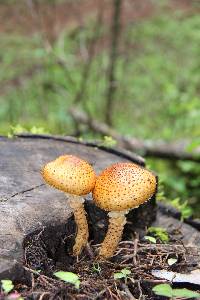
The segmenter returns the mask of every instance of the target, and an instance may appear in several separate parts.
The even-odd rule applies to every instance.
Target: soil
[[[51,227],[33,234],[25,239],[24,244],[24,269],[31,275],[28,281],[14,284],[16,289],[25,299],[82,299],[87,300],[102,299],[114,299],[118,300],[135,299],[147,299],[149,300],[164,299],[168,298],[157,296],[151,291],[154,285],[165,282],[166,281],[157,279],[151,275],[151,271],[157,269],[165,269],[182,273],[191,271],[198,265],[191,247],[185,247],[180,239],[180,230],[177,240],[176,229],[169,233],[170,239],[169,244],[163,244],[158,242],[157,244],[151,244],[137,234],[133,235],[129,240],[123,240],[120,244],[114,257],[107,261],[98,261],[97,257],[99,245],[88,244],[82,255],[78,258],[71,256],[74,240],[75,226],[72,216],[68,221],[65,228],[67,235],[64,234],[60,235],[61,229]],[[56,279],[53,273],[60,270],[73,272],[79,276],[81,282],[80,289],[76,289],[72,284],[66,283]],[[125,278],[119,279],[114,279],[114,273],[120,272],[124,268],[129,269],[132,273]],[[168,266],[167,259],[171,257],[176,257],[177,259],[175,266]]]

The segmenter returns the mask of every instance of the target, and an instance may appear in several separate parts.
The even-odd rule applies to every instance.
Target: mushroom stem
[[[109,215],[109,224],[107,233],[105,238],[101,245],[99,256],[101,258],[108,258],[112,257],[116,249],[118,244],[121,239],[123,232],[124,226],[126,223],[126,219],[125,214],[128,212],[126,211],[122,212],[110,212]]]
[[[88,229],[88,225],[87,221],[86,214],[84,206],[84,201],[85,201],[82,197],[74,195],[70,195],[69,202],[69,204],[72,210],[73,210],[76,226],[77,224],[77,232],[75,240],[75,243],[73,247],[73,255],[76,256],[80,254],[83,247],[87,244],[89,233]]]

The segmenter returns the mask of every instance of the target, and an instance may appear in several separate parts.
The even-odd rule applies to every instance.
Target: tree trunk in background
[[[81,81],[80,86],[76,94],[73,102],[75,103],[73,104],[77,104],[81,103],[84,98],[85,92],[87,86],[87,82],[89,77],[92,64],[95,53],[95,47],[98,40],[100,36],[100,32],[102,25],[103,8],[100,6],[95,25],[93,29],[93,33],[94,32],[92,36],[88,41],[87,54],[87,58],[84,66],[82,72]],[[84,108],[86,109],[87,108],[84,104]]]
[[[118,54],[118,50],[119,38],[121,24],[120,26],[120,20],[122,4],[122,0],[113,0],[113,7],[114,9],[112,22],[111,37],[110,59],[110,62],[108,72],[108,88],[106,97],[105,120],[108,125],[112,125],[112,120],[114,99],[117,86],[116,81],[116,66]]]

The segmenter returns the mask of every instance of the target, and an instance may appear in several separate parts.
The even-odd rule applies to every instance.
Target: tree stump
[[[23,249],[30,241],[30,237],[37,233],[42,236],[43,241],[51,253],[51,256],[60,255],[58,248],[62,237],[69,236],[74,237],[75,230],[75,226],[71,211],[68,205],[66,195],[60,191],[56,190],[45,184],[40,174],[41,167],[48,162],[63,154],[73,154],[87,160],[94,168],[97,174],[103,169],[112,163],[130,161],[144,166],[144,160],[138,156],[125,151],[114,150],[93,144],[79,142],[72,138],[65,138],[42,136],[25,136],[11,139],[0,137],[0,171],[1,169],[0,179],[0,279],[8,277],[14,279],[21,279],[25,274],[22,266],[26,255]],[[86,207],[90,230],[90,238],[96,243],[101,242],[107,229],[107,214],[92,203],[90,194],[86,198]],[[134,232],[136,228],[143,229],[151,224],[154,219],[156,214],[154,196],[152,200],[128,215],[128,225],[129,230],[124,231],[129,233]],[[70,253],[70,248],[73,243],[73,238],[65,240]],[[36,267],[42,267],[43,262]],[[38,247],[37,242],[33,247]],[[62,251],[65,252],[64,245]],[[145,221],[137,221],[142,219]]]
[[[65,194],[52,188],[45,184],[40,174],[41,168],[44,164],[62,154],[73,154],[87,160],[94,168],[97,174],[106,167],[112,163],[130,161],[144,166],[144,159],[132,153],[123,150],[107,148],[102,145],[98,145],[94,143],[81,142],[71,137],[24,135],[9,139],[4,137],[0,137],[0,231],[0,279],[8,278],[14,280],[26,281],[29,277],[29,273],[23,268],[24,262],[28,263],[30,267],[40,269],[51,269],[51,265],[57,263],[57,266],[63,260],[70,264],[73,260],[71,253],[73,243],[76,229],[71,210],[68,205],[67,198]],[[141,233],[154,222],[154,224],[172,229],[177,226],[180,226],[180,222],[173,217],[169,217],[165,211],[159,209],[156,220],[156,213],[155,194],[150,201],[129,213],[127,217],[128,221],[124,231],[123,239],[128,239],[137,231]],[[85,205],[89,222],[90,238],[94,244],[101,242],[105,235],[108,223],[107,214],[93,204],[91,195],[87,195]],[[183,232],[183,239],[186,244],[200,245],[199,231],[191,226],[186,224],[182,224]]]

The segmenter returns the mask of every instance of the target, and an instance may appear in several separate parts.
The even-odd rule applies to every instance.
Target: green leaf
[[[110,136],[104,136],[102,143],[99,145],[103,146],[108,147],[108,148],[116,146],[117,142],[117,141]]]
[[[117,279],[126,278],[128,277],[126,276],[131,274],[131,271],[128,269],[125,268],[121,270],[121,272],[114,273],[114,279]]]
[[[148,233],[152,233],[155,237],[159,239],[164,243],[168,242],[169,241],[169,237],[167,232],[166,229],[165,229],[161,227],[149,227],[148,229]]]
[[[152,243],[156,244],[156,239],[154,237],[148,236],[144,236],[145,240],[147,240],[151,242]]]
[[[55,272],[54,275],[58,278],[68,283],[74,284],[77,289],[79,289],[80,285],[80,281],[78,275],[74,274],[76,273],[71,272],[57,271],[59,272]]]
[[[180,198],[176,198],[172,200],[171,199],[170,204],[173,206],[178,210],[179,210],[181,214],[181,218],[184,219],[190,217],[192,214],[192,209],[189,205],[188,207],[188,202],[186,199],[185,201],[181,203],[181,202]]]
[[[192,214],[193,212],[191,207],[184,207],[181,212],[182,218],[184,219],[189,218]]]
[[[170,285],[168,284],[160,284],[158,285],[157,285],[152,289],[155,294],[161,296],[165,296],[171,298],[173,295],[173,291]]]
[[[114,279],[119,279],[124,278],[127,276],[121,272],[117,272],[119,273],[114,273]]]
[[[8,133],[8,137],[11,138],[16,134],[17,136],[17,134],[21,134],[28,131],[27,130],[27,129],[22,126],[19,124],[18,124],[14,126],[10,126],[10,131]]]
[[[168,265],[170,266],[176,263],[177,261],[177,259],[175,258],[169,258],[167,261]]]
[[[200,293],[195,292],[187,289],[186,288],[180,289],[172,289],[170,285],[168,284],[160,284],[158,285],[157,285],[152,289],[155,294],[161,296],[163,296],[171,298],[177,297],[180,298],[195,298],[200,299]]]
[[[200,293],[195,292],[185,288],[181,289],[173,289],[173,293],[172,297],[177,297],[181,298],[179,297],[188,298],[196,298],[200,299]]]
[[[200,139],[197,139],[193,141],[187,146],[187,150],[188,152],[192,152],[194,150],[196,150],[194,149],[200,146]]]
[[[94,263],[92,268],[93,272],[95,272],[99,274],[100,274],[101,270],[101,268],[99,264],[100,263]]]
[[[13,290],[14,286],[11,280],[1,280],[1,283],[3,291],[7,294],[11,291]]]
[[[121,270],[121,274],[122,273],[125,275],[130,275],[131,273],[132,272],[128,269],[125,268]]]
[[[35,134],[43,134],[47,133],[43,127],[38,127],[34,126],[30,128],[30,133]]]

